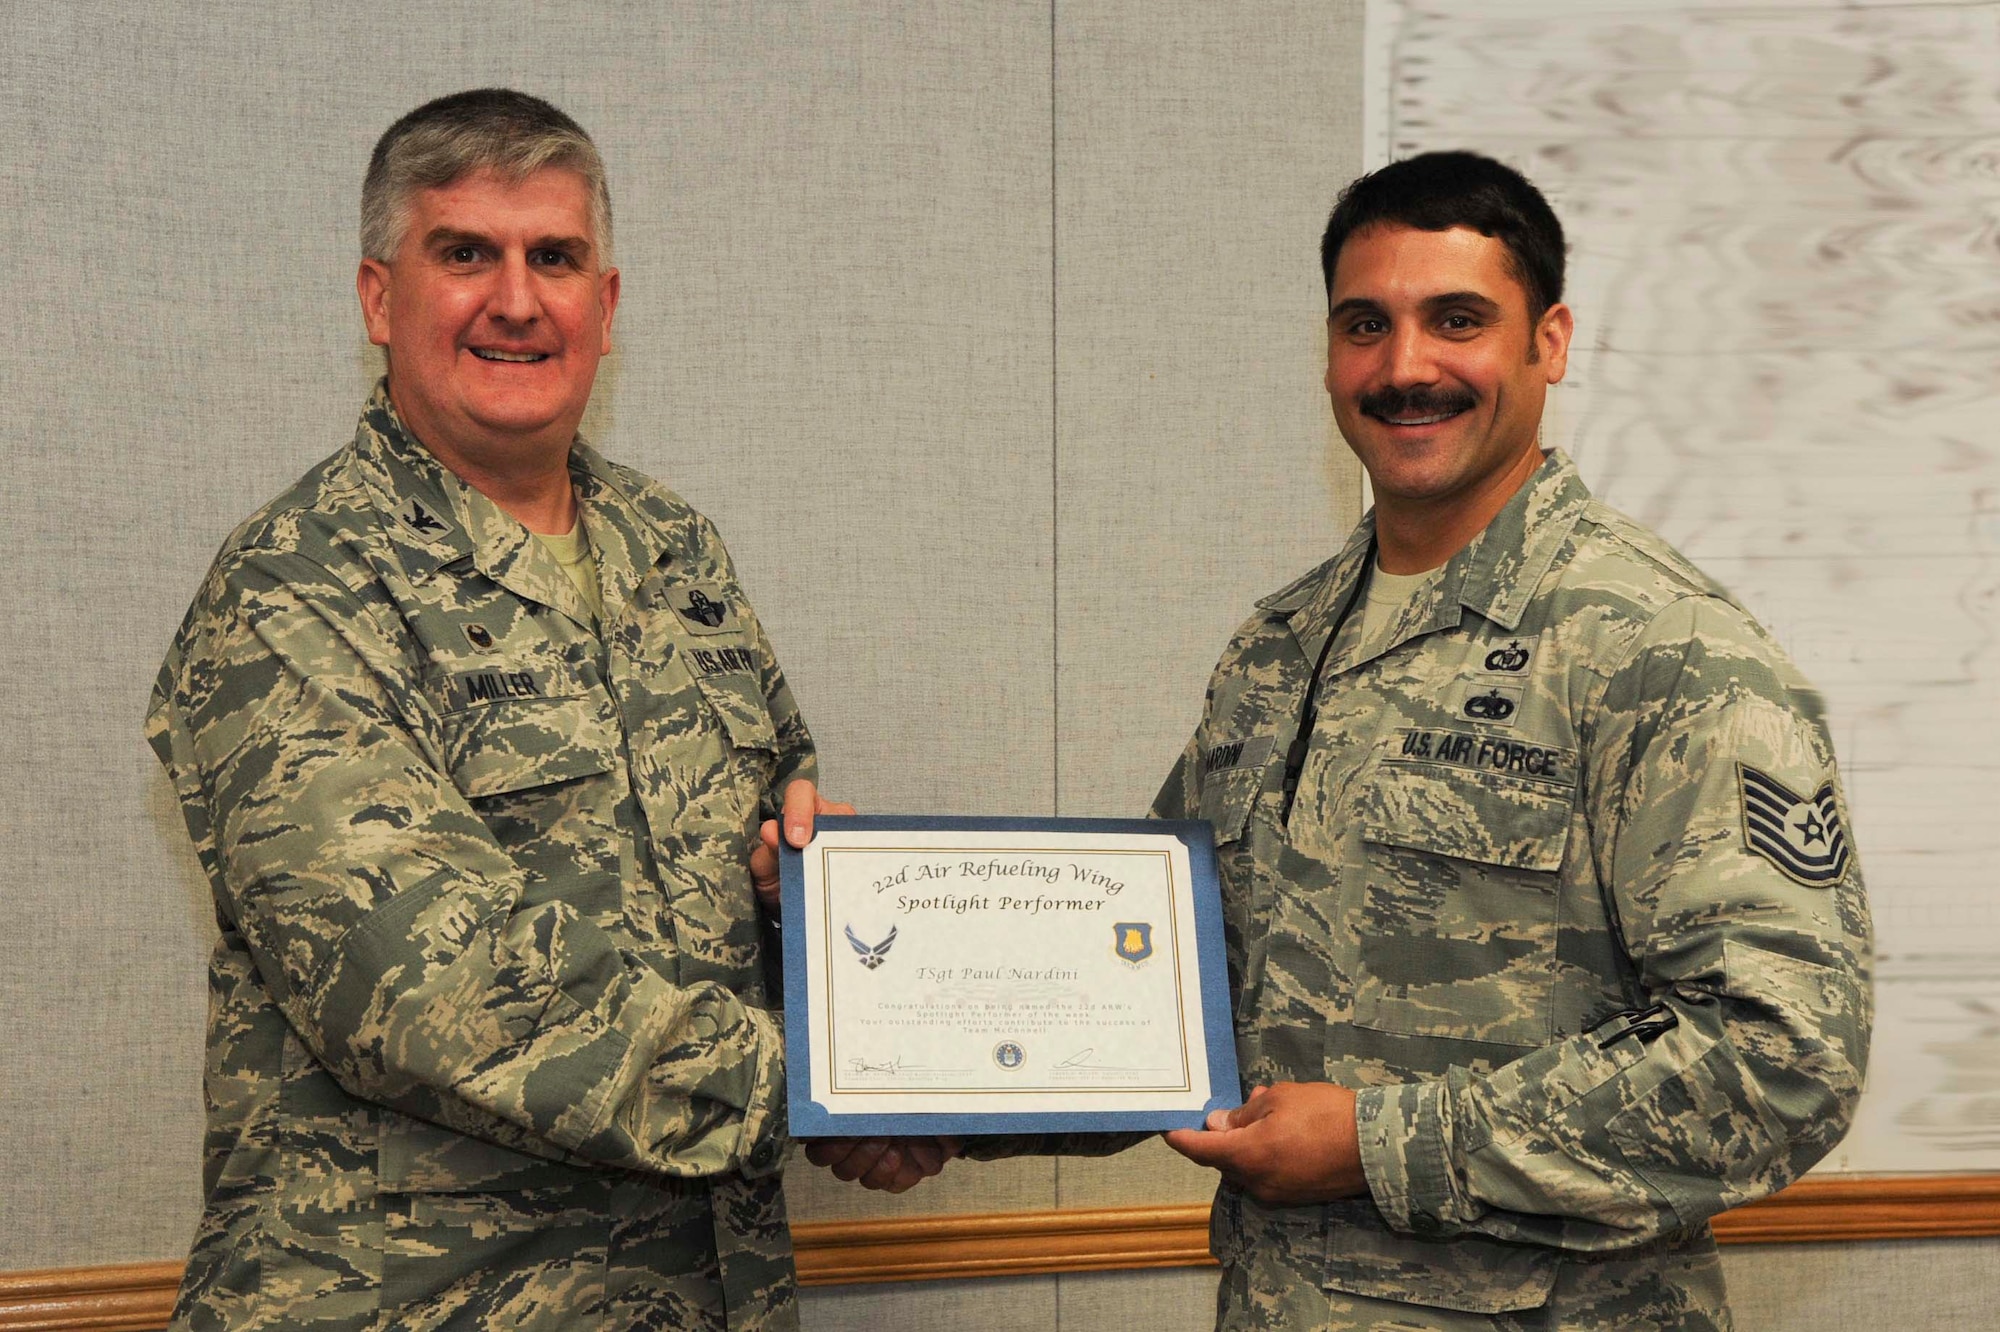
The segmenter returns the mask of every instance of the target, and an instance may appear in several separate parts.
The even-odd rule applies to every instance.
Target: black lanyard
[[[1317,700],[1326,663],[1357,598],[1372,572],[1375,555],[1371,541],[1361,577],[1357,577],[1338,614],[1333,620],[1315,665],[1293,739],[1286,755],[1283,783],[1283,800],[1279,826],[1287,827],[1317,719]]]

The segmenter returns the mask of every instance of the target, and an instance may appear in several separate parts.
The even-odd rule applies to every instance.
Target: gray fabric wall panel
[[[1725,1273],[1738,1332],[1878,1332],[1888,1327],[1904,1332],[1948,1332],[1993,1327],[1996,1258],[2000,1258],[2000,1241],[1988,1240],[1903,1241],[1857,1245],[1783,1245],[1735,1247],[1724,1252]]]
[[[1360,137],[1360,8],[1302,1],[1221,7],[1195,0],[1120,0],[1056,11],[1057,424],[1059,810],[1066,815],[1129,816],[1144,812],[1198,719],[1207,678],[1228,636],[1261,597],[1334,554],[1357,513],[1358,466],[1333,430],[1323,387],[1325,306],[1316,246],[1335,192],[1358,170]],[[1156,1143],[1107,1159],[1061,1161],[1058,1193],[1064,1207],[1208,1198],[1216,1178]]]
[[[1229,633],[1264,595],[1333,554],[1355,515],[1356,465],[1333,431],[1323,388],[1325,311],[1316,245],[1335,191],[1359,169],[1359,7],[1300,1],[1225,7],[1188,0],[1121,0],[1057,9],[1057,425],[1062,813],[1128,816],[1147,807],[1198,716],[1204,683]]]
[[[818,1288],[802,1293],[800,1323],[805,1332],[917,1332],[929,1329],[961,1329],[965,1332],[1052,1332],[1065,1326],[1060,1311],[1059,1277],[1045,1277]],[[1069,1323],[1078,1332],[1102,1325]]]

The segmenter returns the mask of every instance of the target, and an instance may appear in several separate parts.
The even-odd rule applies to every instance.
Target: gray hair
[[[612,264],[612,214],[604,164],[593,142],[579,124],[547,101],[511,89],[489,88],[457,93],[428,102],[402,117],[380,137],[372,154],[362,190],[360,240],[365,257],[391,263],[408,229],[411,197],[419,190],[444,187],[475,171],[490,170],[516,183],[546,167],[568,168],[582,177],[590,193],[590,220],[600,271]]]

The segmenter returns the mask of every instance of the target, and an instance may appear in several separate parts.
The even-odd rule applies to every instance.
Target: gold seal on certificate
[[[783,856],[787,1050],[791,1128],[794,1136],[1147,1130],[1197,1126],[1210,1109],[1239,1104],[1211,832],[1206,823],[1123,820],[828,816],[807,848]]]

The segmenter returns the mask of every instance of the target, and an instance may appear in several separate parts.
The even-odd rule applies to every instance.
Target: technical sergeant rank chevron
[[[1745,846],[1766,859],[1784,873],[1807,887],[1829,888],[1840,880],[1851,857],[1832,782],[1826,782],[1810,797],[1801,796],[1758,769],[1739,763]]]

